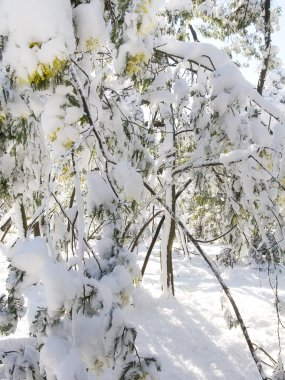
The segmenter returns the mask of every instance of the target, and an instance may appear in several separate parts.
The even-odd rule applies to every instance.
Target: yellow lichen
[[[50,141],[53,142],[57,139],[57,132],[59,129],[58,127],[57,130],[53,131],[49,136]]]
[[[29,48],[31,49],[36,46],[39,48],[41,48],[42,44],[42,42],[34,41],[29,44]]]
[[[5,120],[6,118],[6,116],[4,112],[2,110],[0,113],[0,122]]]
[[[142,0],[137,6],[135,12],[138,13],[142,13],[147,14],[148,12],[148,10],[151,5],[151,0]]]
[[[29,83],[37,88],[39,87],[39,88],[47,86],[50,80],[56,77],[59,73],[63,71],[67,64],[68,63],[57,58],[55,58],[51,66],[50,64],[39,63],[37,67],[37,70],[31,75],[28,78]]]
[[[68,179],[72,176],[71,175],[69,164],[65,164],[62,169],[62,174],[61,172],[60,178],[59,176],[61,182],[65,182],[69,180]]]
[[[130,299],[128,295],[122,290],[120,293],[120,297],[122,304],[122,306],[126,306],[129,305],[130,301]]]
[[[285,192],[282,190],[281,189],[278,193],[277,200],[277,202],[282,209],[284,209],[285,205]]]
[[[273,167],[273,158],[271,153],[266,151],[266,149],[262,149],[259,154],[259,155],[262,159],[262,164],[270,171],[272,171]]]
[[[90,38],[86,40],[85,45],[86,51],[89,52],[98,50],[99,44],[99,43],[98,39],[96,39],[92,37],[90,37]]]
[[[99,376],[103,373],[104,366],[104,363],[100,360],[99,359],[95,359],[94,364],[94,370],[98,377]]]
[[[74,140],[73,142],[70,138],[66,143],[63,144],[64,148],[66,148],[68,150],[72,148],[74,144]]]
[[[138,276],[137,276],[133,278],[133,284],[135,287],[139,287],[142,281],[142,278]]]
[[[126,66],[126,73],[131,77],[141,71],[142,65],[146,63],[147,62],[147,58],[145,54],[145,53],[142,52],[137,54],[133,56],[128,56]]]

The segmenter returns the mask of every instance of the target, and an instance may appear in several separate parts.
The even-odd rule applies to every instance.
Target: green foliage
[[[14,333],[17,327],[18,317],[23,315],[23,299],[19,298],[12,292],[10,292],[8,297],[3,294],[0,297],[0,334],[5,335],[9,335]]]

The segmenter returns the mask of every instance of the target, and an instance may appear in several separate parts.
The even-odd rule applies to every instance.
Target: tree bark
[[[157,227],[151,243],[148,249],[143,265],[141,272],[142,272],[142,276],[144,275],[147,264],[152,251],[158,237],[163,224],[165,219],[165,216],[163,216],[160,221]]]
[[[265,42],[264,49],[264,55],[265,53],[262,63],[262,68],[259,77],[257,88],[258,92],[261,96],[263,91],[268,70],[270,61],[271,41],[271,23],[270,19],[271,15],[271,0],[264,0],[263,13],[264,11],[264,38]]]
[[[23,203],[21,203],[20,208],[22,220],[24,233],[25,238],[27,236],[28,226],[27,222],[27,218],[25,210]]]
[[[33,230],[35,238],[36,237],[41,236],[40,228],[40,224],[38,220],[33,226]]]
[[[165,218],[170,217],[170,228],[168,237],[167,248],[167,288],[172,290],[171,291],[173,296],[175,295],[174,286],[173,265],[172,255],[173,249],[173,244],[175,239],[175,235],[176,225],[175,220],[168,214]],[[176,204],[175,189],[175,185],[172,185],[171,189],[172,203],[172,211],[175,216],[176,213]]]

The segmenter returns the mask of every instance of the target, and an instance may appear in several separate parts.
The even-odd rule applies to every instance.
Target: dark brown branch
[[[176,196],[176,201],[179,197],[188,186],[192,183],[192,179],[188,179],[185,183],[180,190],[177,191]]]
[[[2,231],[4,231],[4,233],[2,237],[1,236],[1,240],[0,242],[3,243],[5,238],[9,231],[12,225],[12,220],[10,217],[4,224],[1,228]]]
[[[194,41],[196,42],[200,42],[197,36],[197,34],[195,30],[191,24],[190,23],[189,27]]]
[[[40,228],[40,224],[38,220],[33,226],[33,232],[35,237],[41,236]]]
[[[218,237],[210,240],[204,241],[196,239],[195,240],[199,243],[210,243],[218,240],[230,233],[233,229],[237,227],[237,225],[234,225],[231,229],[226,232]]]
[[[143,226],[140,230],[139,232],[133,240],[133,241],[130,246],[130,251],[133,252],[138,243],[139,239],[147,227],[162,211],[161,209],[160,211],[156,212]]]
[[[23,203],[21,203],[20,208],[22,220],[24,232],[24,236],[26,237],[27,236],[28,226],[27,222],[27,218],[25,210]]]
[[[110,162],[114,164],[116,163],[114,162],[109,160],[107,156],[106,155],[104,148],[103,143],[99,134],[96,129],[88,106],[87,101],[82,89],[81,83],[78,82],[78,78],[76,74],[76,72],[73,66],[71,66],[71,70],[70,71],[73,78],[76,84],[82,101],[83,107],[83,109],[87,117],[88,121],[90,125],[91,126],[96,138],[99,145],[100,150],[105,159]]]
[[[158,225],[152,240],[147,252],[143,265],[141,272],[142,272],[142,276],[143,276],[152,251],[158,237],[163,224],[165,219],[165,216],[163,216],[160,221]]]
[[[11,227],[12,223],[12,221],[11,217],[4,223],[2,224],[0,228],[3,232],[6,231],[9,226]]]
[[[69,207],[70,208],[72,208],[75,197],[75,187],[73,187],[73,188],[70,200]],[[67,231],[69,232],[70,230],[70,223],[68,223]]]

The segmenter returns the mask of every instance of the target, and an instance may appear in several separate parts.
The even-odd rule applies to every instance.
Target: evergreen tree
[[[199,250],[199,240],[207,235],[203,220],[200,236],[191,237],[185,225],[193,229],[192,215],[181,220],[188,200],[191,207],[210,205],[210,199],[216,197],[228,240],[238,252],[251,246],[256,250],[263,244],[270,248],[269,232],[283,251],[284,164],[283,153],[285,116],[260,96],[242,77],[238,69],[225,53],[211,45],[198,42],[194,20],[197,14],[213,28],[225,22],[213,16],[214,4],[198,1],[160,4],[150,0],[88,1],[48,0],[0,0],[1,70],[0,121],[1,135],[0,160],[1,164],[0,193],[4,200],[3,210],[7,212],[0,227],[4,233],[1,239],[6,242],[9,264],[8,295],[0,298],[1,330],[4,334],[14,333],[18,320],[25,312],[22,292],[37,283],[41,287],[44,297],[44,305],[39,305],[30,327],[30,334],[36,338],[36,345],[3,358],[9,378],[89,379],[98,377],[128,379],[154,379],[159,368],[155,357],[140,357],[135,345],[136,331],[126,320],[124,308],[132,301],[133,286],[141,277],[133,250],[149,221],[151,209],[160,207],[164,214],[157,228],[156,238],[164,222],[161,247],[162,285],[164,291],[174,294],[172,255],[176,226],[183,240],[187,235]],[[229,2],[231,16],[221,30],[227,34],[231,24],[235,26],[234,32],[247,39],[240,31],[250,26],[251,8],[234,18],[235,2]],[[263,379],[263,369],[252,352]]]

